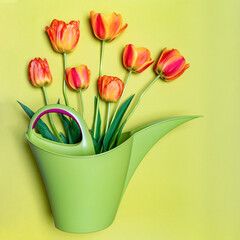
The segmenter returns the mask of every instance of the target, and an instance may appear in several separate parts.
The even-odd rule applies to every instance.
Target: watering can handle
[[[90,134],[87,126],[85,122],[79,114],[73,109],[67,106],[59,104],[50,104],[52,105],[48,105],[41,108],[34,114],[30,121],[27,134],[30,136],[33,134],[32,128],[33,130],[38,120],[44,115],[48,113],[57,113],[64,114],[70,117],[74,120],[75,120],[79,127],[82,133],[82,137],[81,146],[89,146],[89,143],[93,144],[92,143],[91,135]]]

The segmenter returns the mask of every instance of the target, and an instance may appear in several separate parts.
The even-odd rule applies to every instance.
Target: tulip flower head
[[[128,25],[126,23],[123,27],[122,24],[122,17],[120,14],[112,13],[107,16],[101,13],[96,13],[95,11],[91,11],[90,14],[90,19],[92,27],[93,32],[96,38],[100,40],[108,41],[112,41],[124,31]]]
[[[155,60],[151,59],[151,55],[149,50],[145,48],[141,47],[142,48],[134,48],[136,47],[132,44],[128,44],[125,48],[123,54],[123,64],[124,66],[127,70],[139,73],[143,71],[151,65]]]
[[[103,75],[105,76],[99,77],[98,82],[98,87],[100,98],[108,102],[117,102],[121,96],[123,92],[124,87],[124,83],[120,79],[116,77],[109,76]]]
[[[80,34],[79,26],[80,22],[78,21],[71,21],[71,22],[67,24],[63,21],[61,21],[54,19],[51,24],[50,27],[46,26],[46,30],[50,39],[53,48],[56,52],[63,53],[67,53],[72,51],[75,47],[79,40]]]
[[[159,59],[155,65],[154,68],[155,72],[159,75],[160,75],[163,80],[167,81],[171,81],[177,78],[182,75],[185,70],[191,66],[188,64],[186,64],[185,58],[181,55],[177,49],[168,50],[165,48],[164,48],[161,54]]]
[[[36,87],[42,87],[46,85],[48,85],[52,83],[52,77],[47,60],[46,61],[45,57],[43,61],[41,58],[36,58],[32,60],[31,60],[28,67],[29,79],[32,85]]]
[[[77,91],[83,89],[87,89],[89,85],[91,73],[89,69],[84,65],[80,65],[79,67],[71,68],[67,68],[65,78],[66,82],[70,89]]]

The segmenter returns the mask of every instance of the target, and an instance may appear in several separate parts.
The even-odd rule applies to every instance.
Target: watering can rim
[[[153,126],[161,122],[170,121],[172,121],[176,119],[177,118],[186,118],[192,117],[193,119],[196,118],[203,117],[203,115],[186,115],[188,116],[184,116],[172,117],[163,119],[152,122],[136,128],[130,131],[123,133],[129,133],[130,135],[130,137],[120,144],[114,148],[102,153],[92,155],[88,155],[82,156],[83,155],[75,156],[67,155],[58,153],[53,151],[47,150],[42,147],[37,146],[37,145],[30,140],[27,134],[27,132],[24,134],[27,139],[31,144],[40,149],[50,153],[53,154],[64,157],[71,158],[76,158],[80,157],[83,158],[102,157],[103,155],[110,154],[111,152],[119,150],[119,148],[123,147],[126,144],[135,136],[139,134]],[[58,144],[63,145],[63,143],[55,143]]]

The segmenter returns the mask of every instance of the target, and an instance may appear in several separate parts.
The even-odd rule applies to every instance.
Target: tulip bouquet
[[[122,23],[122,18],[120,14],[112,13],[107,16],[103,14],[91,11],[90,16],[90,20],[93,33],[101,42],[101,51],[100,58],[99,77],[97,81],[98,89],[98,93],[95,98],[94,117],[93,125],[90,131],[95,149],[96,154],[105,152],[117,146],[124,126],[138,106],[142,98],[154,83],[160,79],[166,81],[171,81],[179,77],[189,66],[178,50],[164,48],[154,67],[154,69],[157,75],[142,92],[137,102],[130,112],[127,112],[134,95],[130,96],[125,102],[122,102],[123,96],[129,80],[132,73],[138,74],[150,67],[154,62],[148,49],[143,47],[137,48],[132,44],[127,44],[123,52],[123,66],[129,73],[125,83],[117,77],[104,75],[102,71],[104,50],[105,44],[109,43],[122,34],[128,25]],[[65,104],[69,107],[69,103],[66,91],[66,85],[72,90],[76,92],[80,95],[81,103],[81,115],[84,120],[84,107],[82,93],[89,87],[91,72],[86,65],[81,65],[71,68],[67,68],[66,59],[68,53],[74,50],[79,40],[80,34],[79,25],[80,21],[72,21],[68,23],[54,19],[49,28],[47,25],[46,30],[53,48],[57,52],[63,54],[64,66],[64,70],[63,83],[62,87]],[[68,144],[72,144],[81,141],[81,132],[78,126],[74,120],[68,118],[62,114],[58,114],[63,124],[65,133],[59,132],[56,127],[50,112],[48,115],[52,130],[40,119],[36,126],[38,130],[43,137],[53,141]],[[30,82],[33,86],[42,88],[43,93],[45,100],[45,105],[49,104],[46,90],[46,86],[52,83],[52,77],[48,63],[46,59],[36,58],[30,61],[28,69]],[[99,106],[100,99],[106,102],[107,106],[107,116],[103,130]],[[21,106],[31,119],[34,113],[30,108],[19,102]],[[115,103],[113,111],[111,117],[111,106]]]

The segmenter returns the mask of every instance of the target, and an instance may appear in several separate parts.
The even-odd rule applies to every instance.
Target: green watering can
[[[138,165],[146,154],[157,141],[174,128],[182,124],[200,116],[190,116],[170,118],[151,123],[131,131],[122,134],[119,145],[115,148],[104,153],[95,155],[94,147],[87,126],[81,117],[76,111],[69,107],[58,104],[56,105],[49,105],[42,108],[35,113],[30,122],[27,133],[25,134],[36,160],[42,176],[47,192],[55,222],[55,226],[62,231],[74,233],[86,233],[99,231],[111,225],[116,215],[119,204],[129,182]],[[66,114],[77,122],[82,132],[82,142],[70,145],[51,141],[44,138],[35,132],[34,128],[39,118],[45,114],[53,112]]]

